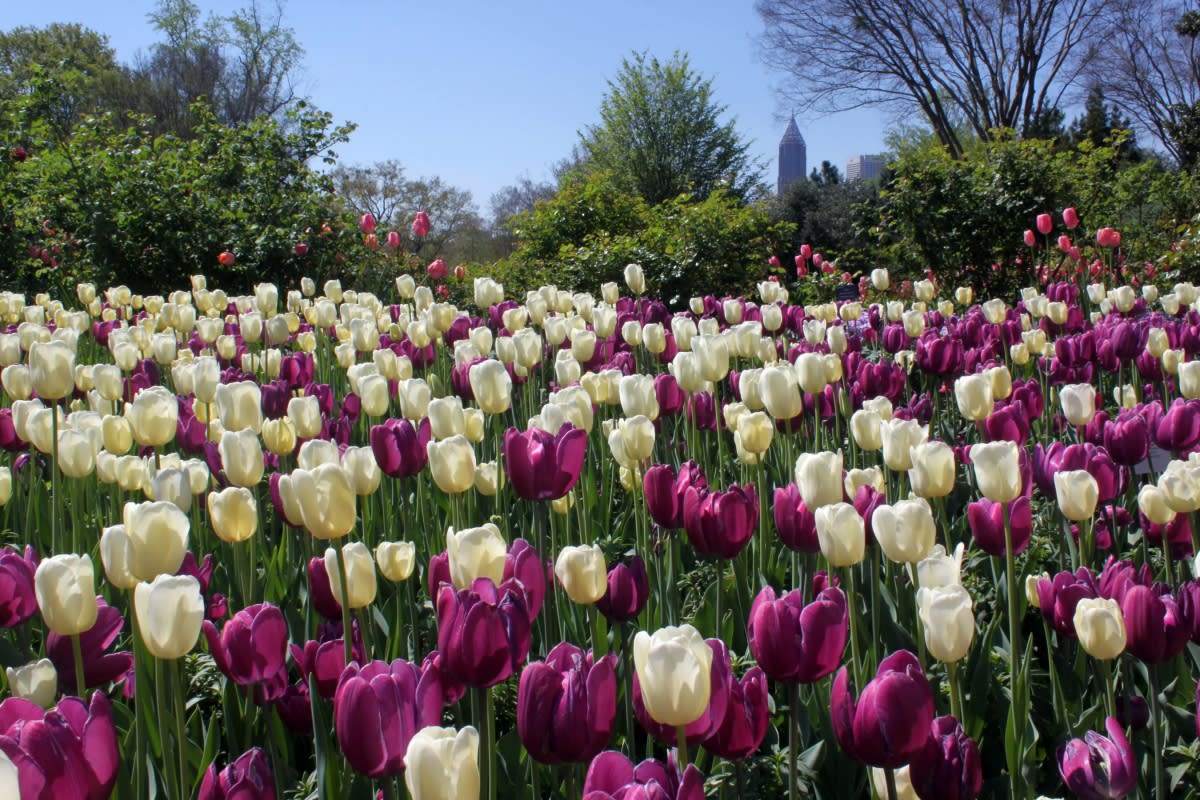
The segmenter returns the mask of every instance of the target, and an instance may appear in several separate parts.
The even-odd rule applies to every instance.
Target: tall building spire
[[[785,131],[779,145],[777,184],[777,192],[781,197],[788,186],[796,180],[804,179],[806,175],[806,145],[797,125],[793,114]]]

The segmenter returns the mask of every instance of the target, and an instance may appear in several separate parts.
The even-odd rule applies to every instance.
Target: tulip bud
[[[129,502],[125,504],[122,514],[124,532],[127,538],[127,562],[129,571],[138,581],[149,581],[161,574],[173,575],[179,570],[187,551],[190,529],[189,517],[173,503],[162,501],[137,503]]]
[[[376,563],[381,574],[388,580],[394,582],[401,582],[408,579],[413,573],[415,566],[415,545],[411,542],[392,542],[384,541],[377,546],[375,554]]]
[[[150,583],[138,583],[134,590],[134,609],[144,644],[152,656],[165,660],[176,660],[190,652],[197,642],[205,615],[205,604],[198,580],[190,575],[181,576],[161,574]]]
[[[956,380],[954,385],[956,398],[959,410],[964,419],[977,422],[986,419],[992,412],[994,404],[991,381],[985,376],[981,374],[973,374],[960,377]]]
[[[930,554],[936,538],[936,529],[931,508],[924,498],[901,501],[892,506],[882,505],[876,508],[872,516],[872,530],[882,550],[888,558],[897,563],[918,563]]]
[[[58,693],[58,675],[53,663],[47,657],[16,668],[7,667],[6,672],[9,688],[13,696],[30,701],[44,709],[48,709],[55,705]],[[4,782],[0,780],[0,786]]]
[[[1087,425],[1095,415],[1095,388],[1090,384],[1073,384],[1062,386],[1059,391],[1061,404],[1064,414],[1070,423],[1078,427]]]
[[[910,457],[912,466],[909,476],[913,494],[927,499],[947,496],[953,491],[956,475],[954,452],[946,443],[934,440],[921,443],[910,449]]]
[[[971,447],[970,456],[973,465],[977,483],[983,496],[994,502],[1008,502],[1017,498],[1020,494],[1022,482],[1019,466],[1019,455],[1017,445],[1009,440],[996,442],[976,444]]]
[[[474,482],[476,461],[474,449],[469,441],[463,436],[455,435],[441,442],[431,441],[427,444],[427,451],[430,468],[435,484],[445,493],[456,494],[464,492],[471,488]]]
[[[1082,648],[1092,657],[1101,660],[1111,660],[1117,658],[1126,649],[1127,637],[1123,614],[1120,605],[1116,600],[1104,598],[1084,598],[1079,600],[1074,612],[1073,623],[1075,632]]]
[[[642,267],[634,263],[626,265],[624,272],[624,277],[626,284],[634,295],[640,295],[644,293],[646,289],[646,285],[644,273]]]
[[[1091,519],[1095,511],[1099,492],[1097,480],[1087,470],[1061,470],[1053,475],[1057,501],[1061,512],[1067,520],[1080,521]]]
[[[98,612],[94,583],[94,573],[90,556],[69,554],[52,556],[41,561],[36,570],[34,580],[37,603],[47,628],[60,635],[69,636],[84,633],[95,624]]]
[[[908,471],[912,469],[912,449],[926,441],[928,437],[928,428],[915,420],[888,419],[881,423],[880,431],[884,461],[888,468],[897,471]]]
[[[711,693],[712,650],[693,626],[685,624],[678,627],[665,627],[651,634],[641,630],[635,635],[633,646],[633,659],[643,703],[649,716],[658,723],[674,727],[685,726],[699,718],[709,705]]]
[[[877,412],[863,408],[854,412],[851,417],[850,424],[851,433],[858,447],[865,452],[876,452],[882,447],[882,440],[880,430],[882,420]]]
[[[480,795],[480,777],[478,763],[478,733],[474,727],[468,726],[457,732],[452,728],[431,727],[422,728],[411,739],[405,754],[405,782],[412,800],[475,800]]]
[[[222,425],[226,431],[237,431],[250,428],[256,436],[261,429],[263,418],[260,387],[253,381],[242,381],[218,386],[215,393],[215,401]]]
[[[966,589],[957,583],[946,586],[933,588],[920,588],[917,592],[917,602],[927,644],[930,654],[939,661],[949,664],[958,662],[968,654],[976,629],[972,599]]]
[[[881,268],[876,268],[870,274],[871,285],[878,291],[886,291],[890,286],[890,277],[887,269]]]
[[[12,476],[11,469],[7,466],[0,466],[0,507],[5,506],[11,498],[12,494]]]
[[[319,435],[323,426],[319,401],[314,395],[304,397],[294,397],[289,400],[287,411],[288,417],[294,425],[297,437],[305,439],[313,439]]]
[[[1168,504],[1164,492],[1158,487],[1150,483],[1141,487],[1138,494],[1138,506],[1141,513],[1155,525],[1165,525],[1174,520],[1177,512]]]
[[[297,442],[297,435],[295,426],[291,419],[287,416],[277,419],[267,420],[263,423],[262,432],[262,440],[268,451],[277,456],[287,456],[292,454],[295,450]]]
[[[851,504],[843,502],[818,507],[814,512],[819,545],[822,553],[833,567],[849,567],[861,562],[865,554],[865,526],[862,518]]]
[[[555,574],[570,599],[575,603],[581,605],[592,605],[604,596],[607,590],[607,569],[603,552],[598,546],[567,546],[561,550],[554,567]]]
[[[487,578],[497,585],[502,583],[507,552],[507,545],[498,527],[491,522],[479,527],[463,529],[459,531],[449,528],[446,535],[447,549],[451,579],[457,589],[468,589],[477,578]]]
[[[842,477],[843,467],[842,452],[803,453],[797,459],[794,471],[795,479],[806,507],[814,512],[821,507],[841,502],[843,495]]]
[[[338,463],[323,463],[310,470],[296,469],[280,483],[280,492],[289,491],[301,515],[303,524],[314,538],[323,540],[336,539],[349,533],[357,522],[356,498],[349,476]]]
[[[210,523],[217,537],[226,543],[235,543],[247,541],[255,534],[258,526],[258,518],[257,505],[253,494],[246,488],[238,486],[231,486],[219,491],[209,493],[207,497],[207,507]]]
[[[33,389],[42,400],[60,400],[70,395],[74,389],[75,352],[66,342],[59,340],[48,342],[35,342],[31,344],[28,351],[30,372]]]
[[[256,432],[249,428],[233,431],[227,430],[221,438],[218,448],[225,475],[234,486],[253,487],[262,481],[265,467],[262,449]]]
[[[370,552],[362,541],[346,543],[342,548],[342,558],[344,562],[347,592],[343,594],[342,571],[339,567],[337,552],[334,548],[327,548],[324,555],[324,562],[333,595],[340,604],[344,602],[349,609],[363,608],[374,602],[377,592],[377,583],[375,565]]]

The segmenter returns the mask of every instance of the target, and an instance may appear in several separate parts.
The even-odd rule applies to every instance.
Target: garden
[[[694,297],[674,311],[636,262],[593,294],[547,284],[513,298],[497,280],[431,263],[376,293],[308,278],[239,295],[199,274],[152,294],[80,282],[72,295],[0,293],[0,518],[8,545],[0,555],[0,659],[8,666],[0,715],[0,787],[20,798],[666,798],[1195,797],[1200,748],[1196,709],[1200,654],[1200,290],[1125,261],[1120,232],[1067,210],[1030,219],[1023,257],[1042,266],[1035,286],[998,298],[935,279],[895,280],[881,267],[852,281],[804,245],[785,274],[776,258],[750,294]],[[377,238],[375,219],[364,214],[357,234]]]

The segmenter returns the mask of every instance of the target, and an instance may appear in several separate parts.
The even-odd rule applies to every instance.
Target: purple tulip
[[[571,643],[563,642],[551,649],[544,662],[533,662],[526,666],[520,676],[517,703],[517,730],[522,743],[532,758],[543,764],[587,763],[603,750],[611,735],[616,714],[617,687],[615,655],[610,654],[594,662],[591,651],[586,652]]]
[[[276,796],[270,764],[265,752],[259,747],[254,747],[237,758],[234,762],[218,772],[216,764],[210,764],[204,776],[196,800],[275,800]]]
[[[740,553],[756,530],[759,516],[759,505],[755,485],[739,486],[735,484],[724,492],[713,492],[692,487],[685,492],[683,498],[683,517],[684,529],[691,544],[700,555],[714,558],[733,559]]]
[[[796,589],[777,599],[773,587],[767,586],[758,595],[751,606],[747,631],[751,653],[768,677],[775,681],[790,683],[813,683],[833,673],[840,663],[848,640],[849,622],[846,597],[838,587],[828,587],[820,591],[812,603],[804,606],[804,591]]]
[[[81,800],[108,800],[114,788],[119,768],[119,750],[110,701],[103,692],[94,692],[89,706],[77,697],[64,697],[54,709],[46,711],[28,700],[11,697],[0,703],[0,749],[17,767],[20,797],[32,800],[49,800],[53,798],[77,798]]]
[[[565,496],[574,486],[580,475],[586,455],[587,432],[565,423],[556,435],[532,426],[523,433],[509,427],[504,436],[503,446],[505,471],[516,494],[525,500],[553,500]]]
[[[702,744],[705,749],[723,758],[734,760],[745,759],[757,752],[765,737],[769,721],[769,690],[766,676],[760,667],[751,667],[740,682],[731,677],[729,696],[725,714],[718,726]]]
[[[34,574],[38,563],[32,547],[27,545],[23,556],[10,546],[0,550],[0,626],[7,628],[15,627],[30,619],[38,610],[34,586]]]
[[[669,373],[661,373],[654,378],[654,389],[660,412],[660,417],[672,417],[678,415],[684,407],[687,395],[679,385],[675,377]],[[673,338],[668,333],[668,342],[673,346]],[[672,347],[668,347],[668,353]]]
[[[609,750],[597,755],[589,766],[583,786],[583,800],[704,800],[704,776],[695,765],[691,763],[681,774],[673,750],[665,763],[651,758],[635,765],[621,752]]]
[[[820,548],[813,513],[806,508],[796,483],[790,483],[774,490],[773,514],[777,533],[781,542],[792,551],[809,554],[820,552]]]
[[[318,695],[329,701],[333,699],[339,680],[346,665],[343,638],[322,640],[311,640],[305,643],[303,648],[295,644],[289,645],[292,659],[304,678],[315,677]],[[352,659],[360,663],[366,659],[360,637],[354,634],[352,642]]]
[[[1114,600],[1119,603],[1123,602],[1125,595],[1132,586],[1139,585],[1151,588],[1154,584],[1153,575],[1150,565],[1146,563],[1137,568],[1131,561],[1120,561],[1110,555],[1096,580],[1100,597]]]
[[[0,410],[0,447],[6,451],[11,452],[18,452],[27,447],[27,443],[20,439],[16,432],[12,417],[12,409],[7,407]]]
[[[1179,453],[1190,451],[1200,442],[1200,401],[1177,398],[1158,422],[1154,431],[1154,438],[1159,447],[1172,452]]]
[[[718,417],[712,393],[706,392],[694,392],[688,398],[685,412],[687,417],[699,430],[714,431],[718,429]]]
[[[1113,800],[1125,797],[1134,791],[1137,783],[1138,771],[1132,747],[1118,721],[1112,717],[1107,717],[1105,724],[1109,736],[1105,737],[1093,731],[1088,731],[1082,739],[1072,739],[1058,753],[1059,771],[1067,787],[1075,796],[1084,800]]]
[[[315,555],[308,564],[309,601],[318,612],[325,618],[331,620],[341,620],[341,607],[339,601],[334,595],[323,557]]]
[[[608,570],[607,590],[604,596],[595,603],[596,607],[610,622],[623,623],[633,620],[640,614],[647,602],[649,591],[648,578],[643,560],[636,554],[627,565],[620,562]]]
[[[1067,445],[1057,442],[1044,449],[1039,445],[1035,447],[1032,463],[1035,482],[1045,498],[1053,500],[1057,497],[1054,482],[1054,474],[1064,470],[1087,470],[1098,483],[1098,503],[1107,503],[1123,491],[1127,482],[1127,470],[1120,467],[1104,448],[1087,443]]]
[[[732,667],[728,648],[720,639],[711,638],[704,641],[713,652],[710,674],[711,695],[708,706],[698,719],[685,726],[685,735],[689,748],[694,748],[716,732],[725,719],[733,685]],[[669,747],[678,743],[678,733],[675,727],[662,724],[653,719],[648,712],[643,701],[638,676],[634,671],[632,696],[634,711],[640,725],[653,737]]]
[[[1126,627],[1128,652],[1148,664],[1156,664],[1173,659],[1183,651],[1188,641],[1188,627],[1175,600],[1165,588],[1157,589],[1135,584],[1126,591],[1120,603]]]
[[[1051,579],[1041,578],[1036,585],[1038,604],[1043,615],[1053,626],[1060,635],[1076,638],[1074,627],[1074,614],[1079,601],[1086,598],[1096,598],[1100,596],[1095,577],[1086,567],[1081,567],[1076,573],[1060,572]]]
[[[499,589],[503,590],[507,587],[515,588],[523,595],[531,622],[537,618],[543,603],[547,586],[547,565],[528,541],[518,538],[511,543],[505,559],[504,571]],[[445,550],[431,558],[427,572],[428,588],[431,598],[436,600],[441,584],[452,584],[448,554]]]
[[[917,364],[923,372],[942,378],[958,374],[963,371],[964,363],[963,343],[960,339],[940,335],[934,331],[927,330],[917,342],[916,351]]]
[[[505,680],[514,673],[525,660],[531,643],[531,623],[523,595],[511,585],[499,590],[489,578],[479,578],[467,589],[456,591],[450,584],[443,584],[437,593],[438,646],[450,675],[472,687],[490,687]]]
[[[431,430],[429,420],[424,418],[416,428],[409,420],[389,419],[379,425],[372,426],[369,436],[372,450],[381,471],[390,477],[399,478],[415,476],[425,467],[428,458],[426,446],[431,438]]]
[[[273,705],[283,724],[289,732],[299,736],[311,736],[313,732],[312,711],[308,684],[304,679],[294,683],[288,684],[280,697],[274,701]]]
[[[1141,528],[1148,544],[1155,548],[1162,548],[1164,539],[1169,543],[1172,559],[1182,559],[1191,554],[1193,548],[1192,531],[1190,515],[1186,514],[1179,514],[1169,522],[1161,525],[1150,521],[1145,515],[1139,513]]]
[[[651,466],[646,470],[643,480],[643,491],[649,514],[658,526],[665,529],[677,529],[683,526],[683,496],[688,488],[707,489],[707,481],[698,464],[692,460],[682,464],[678,473],[669,465],[657,464]]]
[[[910,651],[900,650],[881,661],[875,677],[863,690],[857,701],[851,694],[848,671],[845,666],[837,673],[832,687],[831,710],[834,732],[841,747],[853,759],[870,766],[894,769],[909,763],[926,744],[934,716],[933,696],[918,659]]]
[[[967,735],[958,720],[951,716],[943,716],[933,720],[929,737],[924,746],[913,759],[909,767],[909,777],[913,787],[919,797],[935,797],[941,800],[974,800],[982,789],[982,765],[977,743]]]
[[[223,674],[239,686],[258,686],[263,701],[268,702],[277,699],[287,687],[288,630],[282,611],[270,603],[253,604],[238,612],[225,623],[220,634],[213,623],[206,620],[202,628],[215,662]]]
[[[1118,695],[1115,700],[1115,708],[1117,719],[1121,726],[1135,732],[1145,729],[1149,721],[1150,713],[1146,699],[1137,695]]]
[[[968,524],[976,542],[984,551],[993,556],[1003,556],[1007,553],[1003,520],[1003,505],[983,498],[968,504],[967,514]],[[1010,535],[1014,554],[1019,554],[1027,548],[1032,534],[1033,521],[1030,500],[1028,496],[1021,496],[1009,504]]]
[[[874,545],[876,541],[874,535],[872,521],[875,510],[887,502],[886,494],[878,491],[873,487],[868,485],[863,485],[858,488],[855,495],[852,499],[852,504],[859,515],[864,521],[864,530],[867,546]]]
[[[340,747],[350,765],[360,773],[374,779],[398,775],[405,769],[404,755],[413,736],[424,727],[440,724],[443,695],[437,671],[424,671],[412,663],[399,659],[390,663],[374,660],[361,667],[354,663],[347,666],[339,679],[333,702],[333,717]]]
[[[97,687],[119,678],[131,672],[133,665],[133,655],[128,651],[113,653],[106,652],[118,638],[124,626],[124,618],[119,610],[107,604],[102,597],[97,596],[98,611],[97,620],[93,627],[80,636],[81,652],[83,656],[85,685],[90,688]],[[50,631],[47,635],[46,655],[54,664],[60,678],[60,686],[74,690],[74,657],[71,639]]]
[[[1030,425],[1023,405],[1015,402],[995,409],[983,422],[983,426],[987,441],[995,441],[1006,440],[1016,442],[1019,446],[1024,444],[1031,432]]]

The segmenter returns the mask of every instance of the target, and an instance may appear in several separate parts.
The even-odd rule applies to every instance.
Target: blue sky
[[[568,155],[580,129],[596,122],[607,80],[617,73],[623,57],[643,49],[665,61],[676,50],[687,51],[694,69],[713,80],[716,98],[725,104],[773,182],[778,141],[786,125],[786,109],[779,106],[773,90],[784,77],[761,64],[755,38],[762,28],[751,0],[444,0],[440,3],[373,0],[289,0],[284,17],[306,52],[301,86],[316,106],[359,126],[349,143],[337,149],[343,162],[364,164],[392,158],[402,161],[410,177],[435,175],[470,192],[485,215],[491,193],[522,176],[547,180],[551,164]],[[126,62],[157,39],[145,15],[156,6],[151,0],[106,3],[93,0],[55,0],[51,2],[6,4],[3,28],[75,21],[107,35],[119,59]],[[848,156],[882,151],[886,122],[878,112],[859,111],[797,120],[807,144],[809,168],[826,158],[844,170]],[[196,0],[205,13],[227,14],[245,5],[244,0]]]

